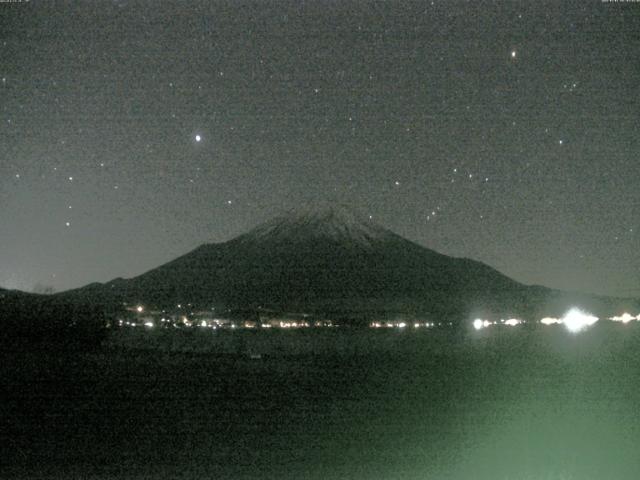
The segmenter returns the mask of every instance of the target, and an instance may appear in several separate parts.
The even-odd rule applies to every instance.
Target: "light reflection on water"
[[[31,456],[39,444],[56,445],[54,453],[35,455],[39,469],[54,457],[61,468],[74,467],[86,474],[86,465],[96,465],[96,478],[242,478],[387,480],[392,479],[479,480],[526,479],[635,480],[640,469],[640,430],[638,374],[640,367],[640,326],[600,322],[576,335],[564,328],[510,327],[454,332],[450,329],[376,329],[228,330],[211,335],[200,329],[125,329],[116,333],[153,343],[153,351],[118,348],[87,359],[77,358],[57,374],[54,402],[44,401],[45,422],[81,409],[70,429],[59,423],[64,442],[58,442],[38,425],[36,441],[19,445]],[[176,352],[201,340],[209,350]],[[258,357],[209,355],[240,352],[263,354]],[[108,406],[86,400],[111,394]],[[66,391],[83,393],[77,398],[63,396]],[[111,477],[98,475],[101,469],[111,469]],[[36,362],[19,362],[19,368],[28,368]],[[62,475],[48,478],[77,478],[82,475]],[[132,473],[118,470],[124,462]]]

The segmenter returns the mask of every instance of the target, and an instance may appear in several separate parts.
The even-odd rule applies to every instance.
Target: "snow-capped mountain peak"
[[[255,228],[241,237],[245,241],[283,241],[294,243],[324,239],[339,242],[346,242],[363,246],[370,246],[375,242],[388,240],[397,236],[391,232],[376,224],[370,219],[342,206],[335,205],[318,207],[309,207],[294,209]]]

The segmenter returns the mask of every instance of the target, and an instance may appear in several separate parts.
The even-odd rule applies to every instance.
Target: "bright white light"
[[[198,142],[199,142],[203,139],[202,138],[200,135],[196,135],[195,137],[195,141]]]
[[[562,320],[557,318],[549,317],[545,317],[541,319],[540,322],[541,323],[545,325],[560,324],[562,323]]]
[[[483,320],[481,319],[476,319],[473,321],[473,325],[476,330],[479,330],[483,328],[484,324]]]
[[[569,331],[574,332],[578,332],[594,324],[598,321],[598,318],[591,315],[580,310],[575,307],[565,314],[562,321],[566,326]]]
[[[208,326],[206,320],[202,320],[200,323],[201,328],[202,327],[206,327]]]
[[[398,325],[399,328],[403,328],[406,327],[406,323],[404,322],[400,322]]]
[[[511,58],[516,58],[517,53],[514,49],[511,53]]]
[[[613,321],[625,323],[625,324],[631,321],[636,320],[636,317],[633,316],[626,312],[620,316],[616,316],[609,318]]]
[[[154,327],[154,323],[152,321],[148,321],[144,323],[145,326],[149,328],[150,328]]]
[[[137,309],[138,314],[139,313],[143,312],[143,307],[141,306],[137,306],[136,311]]]
[[[513,318],[512,318],[505,321],[504,324],[508,326],[515,326],[521,324],[522,322],[521,320]]]

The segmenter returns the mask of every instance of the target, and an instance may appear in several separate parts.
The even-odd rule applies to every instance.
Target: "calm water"
[[[454,334],[450,331],[351,331],[230,333],[217,337],[166,338],[154,331],[112,339],[107,349],[99,353],[57,356],[31,353],[2,353],[2,380],[10,401],[2,403],[1,478],[124,478],[447,479],[636,479],[640,470],[640,328],[634,325],[603,325],[577,335],[566,333],[561,326],[530,331],[519,327]],[[262,360],[219,354],[227,351],[258,352],[261,348]],[[144,335],[155,350],[133,350],[121,346],[144,345]],[[169,351],[189,349],[189,341],[199,353]]]

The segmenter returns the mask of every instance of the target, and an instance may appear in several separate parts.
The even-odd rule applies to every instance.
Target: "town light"
[[[562,320],[557,318],[551,317],[545,317],[541,319],[540,322],[541,323],[545,325],[560,324],[562,323]]]
[[[591,315],[582,311],[577,308],[573,308],[568,312],[566,313],[562,320],[562,321],[570,332],[578,332],[594,324],[598,321],[598,318]]]
[[[626,312],[619,316],[615,316],[610,318],[610,320],[618,322],[627,323],[631,321],[636,320],[636,317],[633,316]]]

